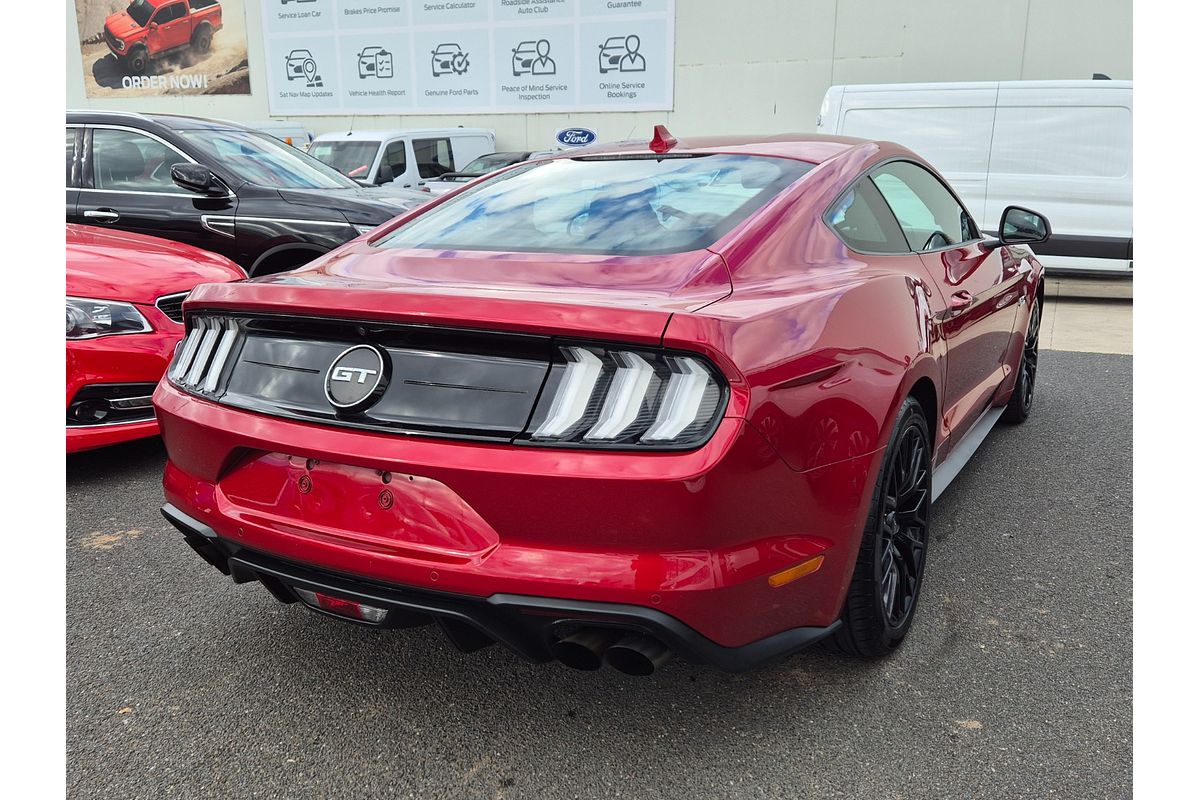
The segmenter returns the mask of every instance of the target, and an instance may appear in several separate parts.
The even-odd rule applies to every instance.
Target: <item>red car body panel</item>
[[[154,305],[157,297],[188,291],[203,281],[227,281],[244,279],[244,271],[220,256],[183,244],[142,235],[67,224],[66,229],[66,296],[132,303],[153,327],[150,332],[66,341],[66,406],[85,385],[158,382],[184,332],[183,325],[170,319]],[[89,426],[67,426],[67,453],[76,452],[158,434],[158,422],[152,419],[142,422]]]
[[[910,393],[927,394],[938,463],[985,407],[1009,400],[1031,301],[1040,291],[1041,267],[1025,248],[968,246],[927,255],[863,256],[847,248],[822,220],[826,209],[863,170],[894,156],[925,163],[898,145],[819,137],[754,140],[698,140],[678,146],[691,151],[772,155],[810,161],[818,166],[706,250],[659,258],[377,249],[366,243],[458,194],[454,191],[292,273],[239,284],[204,286],[189,298],[186,310],[227,309],[576,336],[703,353],[721,370],[731,389],[724,417],[712,439],[695,451],[667,453],[548,449],[363,432],[262,416],[191,396],[164,379],[154,396],[170,458],[164,482],[168,502],[235,544],[291,561],[390,584],[486,597],[501,593],[627,604],[661,610],[724,647],[746,645],[794,628],[830,626],[841,611],[876,479],[898,408]],[[419,527],[399,525],[375,504],[380,472],[390,472],[406,494],[398,503],[427,503],[440,523]],[[767,577],[819,554],[826,557],[819,571],[775,589]],[[977,302],[963,314],[950,308],[950,296],[969,286]],[[647,152],[643,143],[584,150]],[[305,473],[312,481],[309,494],[294,488]]]

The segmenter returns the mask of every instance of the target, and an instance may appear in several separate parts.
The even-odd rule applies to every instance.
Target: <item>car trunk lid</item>
[[[232,286],[211,285],[199,288],[190,298],[186,309],[206,308],[345,319],[357,319],[551,335],[573,335],[657,345],[672,314],[697,310],[730,294],[730,276],[721,257],[707,250],[657,256],[617,257],[609,256],[379,249],[361,241],[347,246],[305,268]]]

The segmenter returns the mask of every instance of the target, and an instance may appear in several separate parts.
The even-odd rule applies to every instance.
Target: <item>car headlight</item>
[[[680,449],[699,446],[711,436],[726,404],[726,385],[716,369],[699,356],[651,351],[618,350],[587,346],[562,346],[527,430],[526,443],[616,448]]]
[[[352,226],[356,231],[358,235],[363,235],[375,230],[376,226],[353,224]]]
[[[121,302],[83,298],[66,297],[66,339],[73,340],[95,338],[112,335],[147,332],[153,329],[145,318],[132,304]]]

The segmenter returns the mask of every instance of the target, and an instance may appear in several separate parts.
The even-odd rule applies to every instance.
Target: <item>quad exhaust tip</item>
[[[559,662],[575,669],[590,671],[598,670],[605,663],[624,674],[636,676],[647,676],[652,674],[672,657],[672,652],[658,640],[643,635],[603,629],[583,629],[551,644],[551,653]]]
[[[606,650],[604,654],[604,661],[610,666],[627,675],[640,676],[649,676],[673,657],[671,651],[658,640],[638,634],[628,634]]]

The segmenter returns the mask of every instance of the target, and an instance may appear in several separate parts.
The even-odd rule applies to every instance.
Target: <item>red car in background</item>
[[[1024,209],[1005,209],[998,239],[986,238],[956,195],[923,159],[893,143],[813,136],[678,141],[660,126],[651,141],[596,146],[502,170],[427,204],[291,273],[197,289],[184,305],[189,334],[154,396],[168,453],[163,513],[202,557],[238,582],[259,580],[279,599],[364,624],[397,628],[434,622],[464,651],[499,642],[531,660],[648,674],[672,655],[730,670],[744,669],[824,639],[846,654],[878,658],[898,646],[912,623],[924,570],[933,502],[1000,416],[1019,423],[1031,412],[1037,364],[1043,269],[1027,246],[1049,236],[1046,218]]]
[[[236,281],[246,277],[241,268],[221,256],[178,243],[141,235],[68,224],[66,230],[66,356],[67,360],[66,435],[68,453],[155,435],[159,430],[149,398],[183,334],[181,305],[185,296],[199,283]]]

